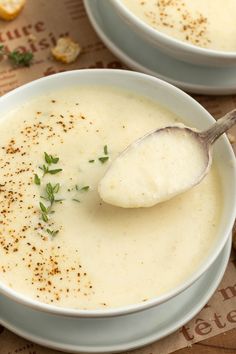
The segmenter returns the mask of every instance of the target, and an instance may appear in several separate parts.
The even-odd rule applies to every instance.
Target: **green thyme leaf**
[[[44,151],[44,156],[46,163],[51,164],[51,157],[45,152]]]
[[[80,203],[80,200],[79,200],[75,198],[73,198],[72,201],[74,201],[78,203]]]
[[[29,52],[21,52],[17,50],[11,51],[13,52],[8,53],[8,58],[12,63],[15,66],[22,66],[26,67],[30,66],[31,63],[33,58],[33,53],[28,51]]]
[[[102,164],[106,162],[109,158],[108,156],[103,156],[105,157],[99,157],[98,159]]]
[[[45,200],[48,200],[47,197],[41,196],[39,197]]]
[[[54,193],[58,193],[58,192],[60,188],[60,184],[58,183],[52,188]]]
[[[54,164],[58,163],[59,159],[60,158],[51,156],[51,160],[53,164]]]
[[[47,154],[49,153],[44,152],[44,156],[46,163],[50,165],[50,164],[54,164],[58,163],[59,159],[58,157],[52,157],[54,156]]]
[[[91,186],[86,185],[88,186],[79,187],[78,185],[75,185],[75,189],[78,191],[88,191],[90,187]]]
[[[93,159],[89,160],[89,163],[94,163],[94,161],[96,160]]]
[[[42,213],[42,218],[44,222],[48,222],[48,217],[46,213]]]
[[[51,183],[47,183],[46,186],[46,192],[48,196],[51,195],[53,195],[53,187]]]
[[[58,173],[62,171],[62,169],[57,169],[49,170],[49,168],[47,166],[43,165],[44,166],[40,166],[39,169],[40,169],[44,172],[43,176],[47,175],[45,174],[49,174],[53,175]]]
[[[88,191],[90,187],[91,186],[85,186],[81,188],[80,187],[80,191]]]
[[[52,236],[52,237],[56,236],[59,232],[59,230],[51,230],[47,228],[46,230],[48,234]]]
[[[0,55],[1,57],[5,56],[14,66],[30,66],[31,63],[33,58],[33,53],[28,51],[26,52],[21,52],[17,50],[13,50],[12,52],[9,52],[6,47],[2,44],[0,44]]]
[[[40,207],[40,208],[43,213],[47,213],[47,209],[43,203],[41,202],[39,203]]]
[[[52,187],[51,183],[47,183],[46,185],[46,189],[47,199],[50,203],[52,207],[52,203],[53,204],[55,198],[54,197],[53,185]]]
[[[107,155],[108,155],[108,148],[106,144],[104,147],[104,154]]]
[[[36,185],[40,185],[41,183],[39,176],[36,174],[34,176],[34,182]]]
[[[62,171],[62,169],[55,169],[53,170],[48,170],[48,173],[53,175],[58,173]]]

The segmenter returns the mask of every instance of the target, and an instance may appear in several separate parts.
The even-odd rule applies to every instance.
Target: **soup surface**
[[[152,27],[162,32],[175,38],[198,46],[215,50],[228,51],[236,51],[236,32],[235,19],[234,15],[236,11],[236,4],[235,0],[228,0],[224,3],[220,0],[135,0],[120,0],[132,12],[138,17]]]
[[[111,206],[101,201],[97,189],[99,182],[113,159],[134,140],[154,129],[179,122],[179,118],[156,103],[142,97],[108,87],[94,87],[88,86],[60,90],[30,101],[1,118],[0,127],[1,136],[0,147],[0,280],[8,286],[29,297],[43,302],[71,308],[94,309],[117,307],[142,302],[171,290],[193,273],[206,256],[214,241],[220,217],[221,194],[218,174],[214,163],[208,176],[195,188],[173,199],[150,208],[126,209]]]

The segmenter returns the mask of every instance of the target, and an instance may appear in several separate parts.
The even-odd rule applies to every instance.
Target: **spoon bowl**
[[[207,130],[201,131],[187,127],[182,124],[163,128],[153,131],[140,138],[125,149],[113,162],[105,174],[100,183],[98,188],[101,198],[106,202],[113,205],[126,208],[150,207],[161,202],[168,200],[192,188],[201,182],[208,173],[210,169],[212,161],[212,145],[222,134],[236,123],[236,110],[233,110],[220,119]]]

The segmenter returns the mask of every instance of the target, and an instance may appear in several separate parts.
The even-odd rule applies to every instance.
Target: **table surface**
[[[174,354],[236,354],[236,328],[232,330],[219,335],[205,340],[194,344],[190,347],[179,350],[174,352]]]

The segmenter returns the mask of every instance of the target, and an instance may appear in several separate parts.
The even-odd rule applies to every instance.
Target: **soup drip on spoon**
[[[182,125],[170,126],[156,130],[142,137],[127,147],[114,161],[108,169],[99,184],[98,189],[101,198],[106,202],[113,205],[125,208],[129,208],[150,207],[167,200],[190,189],[199,183],[207,174],[210,168],[212,160],[212,145],[221,135],[236,123],[236,110],[233,110],[220,119],[212,126],[208,129],[204,131],[198,131]]]

